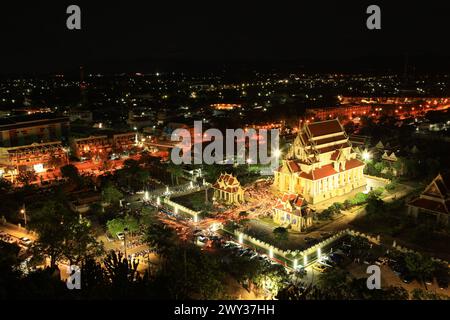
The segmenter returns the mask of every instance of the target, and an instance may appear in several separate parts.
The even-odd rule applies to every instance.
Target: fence
[[[168,198],[164,198],[163,201],[163,203],[170,206],[174,208],[175,211],[180,211],[188,214],[194,217],[194,218],[199,217],[197,216],[201,213],[199,211],[195,211],[186,207],[183,206],[173,201],[172,201]]]
[[[375,180],[388,184],[391,183],[391,180],[384,178],[375,176],[367,175],[365,173],[364,177],[367,178],[369,178]]]
[[[304,267],[309,265],[320,259],[321,254],[326,252],[327,249],[331,249],[332,244],[346,236],[362,237],[366,239],[370,242],[377,245],[381,245],[381,237],[376,235],[376,237],[360,232],[348,229],[345,229],[322,241],[304,250],[283,250],[272,245],[236,230],[234,232],[235,237],[240,240],[249,242],[255,246],[283,259],[286,263],[287,267],[303,266]],[[411,252],[418,253],[418,252],[397,245],[393,248],[399,251],[405,253]],[[448,265],[448,262],[443,260],[431,257],[433,261],[444,263]]]

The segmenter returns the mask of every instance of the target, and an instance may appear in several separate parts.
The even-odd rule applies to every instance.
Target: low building
[[[73,122],[78,120],[83,121],[87,123],[92,123],[93,121],[93,114],[91,111],[85,110],[71,110],[69,114],[70,121]]]
[[[67,117],[61,117],[56,115],[44,113],[45,114],[38,114],[5,118],[0,120],[0,147],[12,147],[28,145],[35,143],[43,143],[55,141],[61,141],[66,142],[69,134],[70,127],[69,118]]]
[[[18,171],[35,171],[36,173],[40,173],[44,172],[48,169],[58,167],[67,163],[68,160],[67,155],[67,151],[63,146],[59,140],[55,142],[43,143],[34,143],[30,145],[14,147],[0,147],[0,165],[12,168]]]
[[[137,133],[133,132],[129,132],[129,133],[116,134],[112,136],[112,144],[115,152],[120,153],[124,152],[128,152],[135,148],[138,142],[137,139]]]
[[[110,154],[112,150],[112,146],[110,140],[107,136],[89,136],[91,137],[83,138],[73,139],[71,143],[72,150],[75,156],[80,159],[97,159],[101,157],[106,157]]]
[[[437,223],[447,225],[449,220],[450,208],[450,177],[447,175],[443,175],[439,174],[425,189],[423,193],[417,198],[408,203],[408,213],[417,219],[420,214],[425,214],[434,217]]]
[[[313,215],[311,210],[308,206],[307,203],[303,197],[297,194],[285,193],[277,202],[273,209],[274,210],[273,217],[273,221],[277,224],[301,232],[308,228],[312,226],[313,222]]]
[[[239,204],[244,202],[244,190],[237,179],[233,175],[224,173],[226,174],[221,174],[219,178],[213,186],[214,192],[214,197],[216,200],[220,200],[225,202],[229,204]]]
[[[99,203],[102,201],[101,193],[96,191],[90,190],[84,190],[82,191],[75,192],[69,195],[69,202],[70,208],[74,211],[78,213],[85,213],[89,211],[92,205]]]

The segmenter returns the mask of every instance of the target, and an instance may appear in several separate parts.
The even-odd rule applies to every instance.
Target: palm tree
[[[179,176],[180,178],[183,174],[183,170],[181,166],[170,163],[167,170],[171,174],[171,178],[172,184],[180,185],[179,184]]]
[[[146,241],[149,245],[156,253],[162,257],[166,257],[174,245],[174,240],[175,236],[172,230],[167,227],[163,224],[159,222],[155,222],[150,225],[147,230],[146,237]]]

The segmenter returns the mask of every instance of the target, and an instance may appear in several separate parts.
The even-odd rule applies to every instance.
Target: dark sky
[[[1,2],[0,9],[0,74],[65,71],[84,63],[92,69],[105,67],[119,69],[124,66],[149,66],[160,61],[186,61],[196,63],[227,61],[279,61],[283,60],[306,61],[357,61],[362,57],[367,61],[381,57],[402,56],[408,53],[412,60],[417,56],[435,66],[439,63],[448,63],[450,54],[450,4],[446,1],[356,1],[339,0],[331,1],[256,1],[252,0],[228,1],[211,0],[171,1],[139,0],[114,1],[17,1],[7,5]],[[82,10],[82,31],[70,31],[66,29],[66,9],[69,4],[78,4]],[[366,29],[366,7],[371,4],[378,4],[382,11],[382,30],[371,31]]]

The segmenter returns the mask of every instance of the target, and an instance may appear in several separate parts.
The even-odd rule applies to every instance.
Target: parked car
[[[389,260],[388,258],[384,257],[378,257],[380,258],[376,259],[375,264],[377,264],[379,266],[383,265],[387,265]]]
[[[317,263],[313,265],[312,269],[316,271],[321,273],[325,272],[328,268],[324,265],[319,263]]]
[[[124,233],[120,232],[116,234],[119,240],[123,241],[124,239]]]
[[[20,239],[20,243],[23,245],[28,246],[32,244],[32,242],[29,238],[23,237],[21,238]]]
[[[401,275],[401,278],[403,282],[407,284],[412,282],[414,279],[415,278],[410,275],[406,274],[405,275]]]

